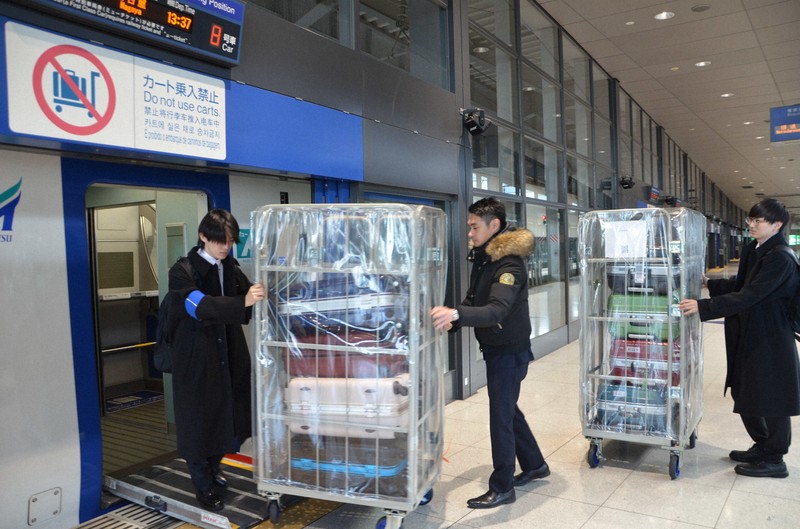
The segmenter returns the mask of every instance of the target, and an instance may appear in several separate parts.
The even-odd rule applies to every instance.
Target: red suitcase
[[[298,346],[286,348],[284,358],[285,370],[293,377],[354,378],[390,378],[408,372],[407,358],[406,354],[396,354],[397,341],[385,340],[381,341],[376,333],[354,332],[343,334],[320,332],[321,333],[295,337]]]
[[[612,341],[610,356],[611,366],[611,375],[616,376],[638,378],[659,382],[666,382],[669,365],[668,360],[668,354],[669,346],[668,342],[661,342],[631,339],[616,339]],[[671,385],[676,386],[680,384],[680,346],[678,341],[674,341],[672,349],[672,372],[669,378]]]

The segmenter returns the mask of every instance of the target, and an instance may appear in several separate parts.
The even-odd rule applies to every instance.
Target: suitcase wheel
[[[587,453],[587,461],[591,469],[592,468],[596,468],[600,463],[599,449],[599,445],[591,442],[589,449]]]

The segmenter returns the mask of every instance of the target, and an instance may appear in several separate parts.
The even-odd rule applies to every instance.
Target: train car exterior
[[[165,276],[171,260],[195,244],[198,219],[211,207],[230,208],[244,229],[235,255],[252,278],[252,261],[247,238],[250,212],[267,203],[350,201],[355,190],[371,189],[394,196],[433,201],[457,212],[459,181],[465,177],[466,154],[458,95],[320,38],[309,39],[307,32],[264,11],[252,8],[242,20],[241,46],[236,66],[141,41],[65,15],[52,6],[68,2],[0,0],[0,255],[4,279],[0,284],[0,317],[4,323],[3,356],[8,362],[0,375],[0,470],[9,477],[0,506],[0,528],[66,529],[106,512],[102,482],[109,463],[104,460],[104,420],[109,414],[110,380],[129,385],[122,373],[132,365],[160,384],[162,379],[136,347],[152,338],[152,309],[167,285],[152,280]],[[118,324],[132,314],[143,315],[133,338]],[[103,278],[104,270],[121,268],[137,279]],[[386,86],[404,86],[402,97],[385,91]],[[145,249],[125,253],[134,239]],[[330,71],[329,64],[343,65],[344,71]]]

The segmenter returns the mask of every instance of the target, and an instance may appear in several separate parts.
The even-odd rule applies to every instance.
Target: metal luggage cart
[[[584,435],[590,443],[586,461],[594,468],[603,461],[602,448],[605,439],[659,446],[670,451],[669,474],[672,479],[679,477],[683,448],[694,448],[703,411],[702,377],[703,373],[702,328],[698,316],[682,317],[678,308],[679,299],[700,297],[704,269],[706,220],[700,213],[683,208],[635,209],[588,212],[579,221],[579,246],[581,277],[581,331],[579,341],[581,360],[581,378],[580,413]]]
[[[383,508],[385,515],[376,522],[376,527],[398,529],[407,513],[430,501],[441,470],[444,403],[442,380],[447,343],[446,336],[433,330],[428,310],[443,303],[446,274],[446,219],[443,212],[432,207],[394,204],[267,205],[251,214],[256,277],[267,288],[267,298],[255,306],[254,333],[256,396],[254,434],[254,476],[260,494],[268,499],[268,518],[277,521],[283,495],[321,499]]]

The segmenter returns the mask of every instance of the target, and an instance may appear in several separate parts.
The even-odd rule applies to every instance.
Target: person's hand
[[[246,295],[245,300],[245,307],[249,307],[253,305],[258,301],[264,300],[265,294],[265,289],[263,285],[258,283],[251,286]]]
[[[443,306],[436,306],[431,309],[431,316],[434,329],[442,331],[447,331],[451,329],[453,325],[452,324],[453,312],[455,309]]]
[[[708,288],[708,279],[709,279],[704,273],[703,278],[703,288]]]
[[[691,299],[685,299],[680,301],[679,306],[682,315],[686,316],[698,313],[698,305],[697,300]]]

